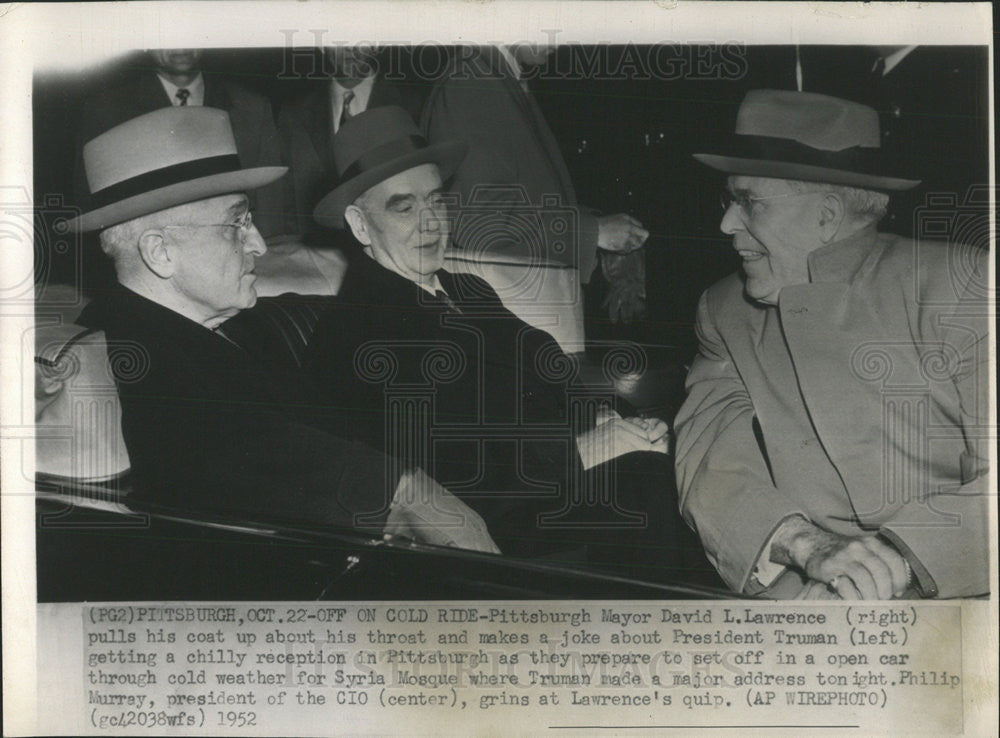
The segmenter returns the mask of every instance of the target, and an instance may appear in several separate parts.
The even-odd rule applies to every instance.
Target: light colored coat
[[[744,297],[742,280],[736,274],[712,286],[701,298],[696,323],[701,347],[687,380],[688,396],[676,419],[678,482],[682,512],[700,536],[713,563],[734,591],[753,590],[752,572],[774,530],[790,515],[802,514],[823,528],[846,535],[882,534],[909,560],[924,595],[945,597],[981,594],[989,590],[986,446],[989,441],[987,253],[978,248],[912,241],[870,230],[816,250],[809,257],[811,283],[783,288],[777,308],[760,306]],[[802,587],[801,577],[788,570],[765,594],[784,598]],[[812,435],[793,428],[788,408],[804,405]],[[764,450],[755,439],[755,418]]]

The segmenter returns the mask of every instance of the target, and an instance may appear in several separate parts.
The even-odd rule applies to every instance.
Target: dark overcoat
[[[357,442],[335,435],[340,420],[314,410],[299,378],[266,367],[226,337],[124,288],[88,305],[78,322],[106,331],[109,356],[122,406],[122,431],[132,464],[136,500],[171,509],[220,513],[249,519],[364,527],[380,532],[397,479],[390,479],[385,456]],[[365,525],[355,515],[371,513]]]

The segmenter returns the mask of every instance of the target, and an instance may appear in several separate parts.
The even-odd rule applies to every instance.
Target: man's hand
[[[598,218],[598,247],[607,251],[626,253],[642,247],[649,235],[640,222],[631,216],[623,213]]]
[[[644,250],[636,250],[630,253],[600,252],[601,269],[610,288],[602,306],[608,310],[609,317],[612,323],[629,323],[644,316],[646,309],[646,278],[645,263],[646,255]]]
[[[614,418],[577,437],[577,446],[584,469],[589,469],[622,455],[637,451],[649,451],[667,454],[669,447],[669,429],[666,423],[658,419],[628,418],[630,419]]]
[[[402,475],[393,500],[384,530],[384,534],[404,536],[423,543],[461,548],[490,553],[501,553],[489,534],[485,522],[478,514],[419,469]]]
[[[794,597],[795,600],[841,600],[842,598],[826,584],[815,581],[810,581],[805,588]]]
[[[785,522],[776,533],[771,546],[770,559],[776,563],[795,566],[817,583],[823,583],[843,599],[889,599],[901,596],[907,588],[909,573],[905,559],[894,549],[874,536],[852,537],[844,536],[824,530],[801,517],[796,517]]]

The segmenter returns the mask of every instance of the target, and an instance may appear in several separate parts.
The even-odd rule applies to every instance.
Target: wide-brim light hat
[[[71,231],[94,231],[178,205],[225,194],[248,191],[275,181],[288,170],[283,166],[244,168],[240,164],[228,113],[222,110],[199,106],[177,106],[160,109],[122,123],[86,143],[83,149],[84,166],[91,195],[87,211],[66,223]]]
[[[920,184],[920,180],[905,178],[890,170],[880,147],[881,139],[877,112],[868,106],[835,97],[813,93],[783,90],[754,90],[747,94],[738,111],[735,135],[722,152],[693,154],[694,158],[713,168],[729,174],[806,181],[891,191],[907,190]]]
[[[423,137],[409,113],[397,106],[384,106],[369,109],[345,121],[333,139],[334,162],[340,183],[320,201],[314,210],[314,219],[324,227],[343,229],[346,225],[344,215],[346,208],[371,187],[403,171],[425,163],[437,163],[444,181],[454,173],[467,152],[467,144],[460,141],[448,141],[431,144]]]

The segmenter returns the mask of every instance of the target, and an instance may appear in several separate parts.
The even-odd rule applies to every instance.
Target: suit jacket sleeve
[[[281,143],[270,102],[265,97],[230,83],[226,88],[232,101],[232,107],[229,111],[241,163],[245,168],[283,166]],[[255,223],[263,236],[268,237],[285,232],[285,212],[291,176],[287,173],[276,181],[247,193],[255,210],[254,215]]]
[[[290,416],[279,407],[239,407],[237,402],[218,403],[179,395],[174,382],[145,381],[133,388],[123,385],[123,431],[133,463],[139,497],[174,509],[210,511],[260,519],[361,528],[381,532],[396,483],[383,456],[357,442],[336,436]]]
[[[891,540],[909,561],[924,596],[951,597],[971,596],[987,593],[990,588],[988,560],[989,542],[988,514],[988,437],[994,437],[989,425],[989,350],[986,297],[988,286],[986,251],[968,251],[978,258],[953,307],[943,312],[935,311],[935,327],[942,345],[950,348],[957,359],[952,377],[959,401],[958,414],[965,447],[960,462],[962,477],[955,485],[922,491],[926,499],[902,507],[892,521],[883,525],[880,533]],[[927,505],[941,516],[942,525],[927,526]]]
[[[386,443],[385,395],[383,385],[367,381],[359,374],[366,370],[378,373],[380,366],[359,367],[356,363],[360,358],[357,353],[367,343],[376,344],[380,337],[379,331],[372,330],[365,304],[346,304],[338,297],[324,310],[310,339],[303,367],[304,372],[318,389],[320,397],[330,411],[351,418],[351,435],[375,449],[384,450]],[[377,357],[368,361],[377,364],[383,359]]]
[[[454,238],[459,246],[496,257],[506,254],[550,259],[578,268],[581,281],[587,282],[596,264],[597,218],[594,213],[573,203],[557,202],[549,210],[532,200],[531,183],[526,183],[517,161],[525,156],[524,149],[535,135],[521,118],[520,112],[501,79],[482,79],[470,71],[468,79],[448,79],[437,86],[425,104],[421,126],[431,144],[451,140],[465,141],[470,149],[454,175],[449,189],[459,197],[459,217],[455,225]],[[573,222],[567,230],[566,213],[571,213]],[[544,253],[538,253],[538,243],[543,243]],[[536,220],[527,219],[526,214],[535,216]],[[562,194],[553,187],[555,197]]]
[[[700,537],[710,559],[728,585],[735,591],[744,590],[767,541],[782,522],[793,515],[808,516],[797,503],[774,487],[764,455],[755,438],[753,427],[755,412],[747,390],[714,323],[710,293],[704,293],[699,302],[696,327],[699,340],[699,351],[692,365],[686,384],[688,395],[675,420],[676,444],[676,466],[681,512]]]

